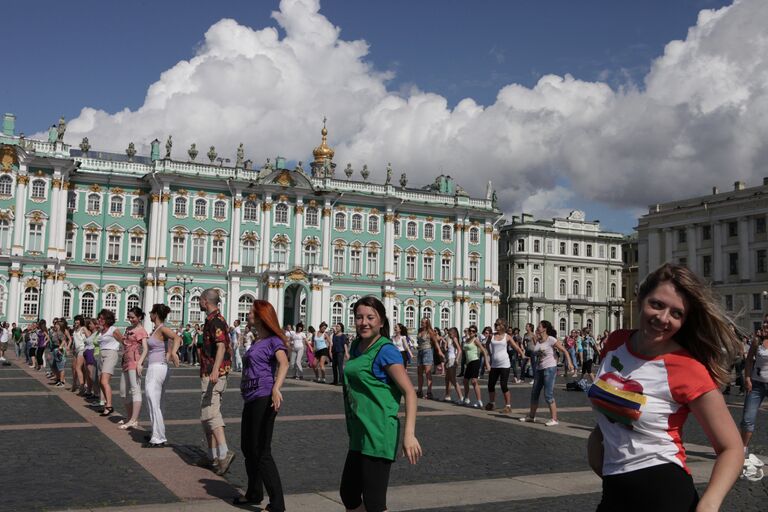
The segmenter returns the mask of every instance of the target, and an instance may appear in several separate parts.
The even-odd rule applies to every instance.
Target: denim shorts
[[[542,389],[544,390],[545,400],[547,404],[554,403],[554,385],[556,376],[557,368],[556,366],[543,369],[537,369],[534,375],[534,382],[531,394],[531,402],[538,403]]]
[[[743,413],[741,423],[741,430],[744,432],[754,432],[755,428],[755,422],[759,407],[768,394],[768,383],[752,380],[752,389],[745,397],[743,409]]]
[[[419,365],[425,366],[429,366],[433,365],[434,361],[433,356],[433,352],[432,347],[428,349],[418,350],[417,363]]]

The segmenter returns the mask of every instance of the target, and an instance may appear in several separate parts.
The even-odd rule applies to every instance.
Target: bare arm
[[[554,345],[555,348],[560,352],[565,355],[566,358],[568,362],[568,367],[569,371],[573,371],[574,367],[570,355],[559,340],[557,340]]]
[[[513,337],[507,334],[507,338],[508,346],[510,346],[518,353],[520,357],[524,357],[524,352],[521,348],[519,344],[515,341]]]
[[[474,342],[479,349],[482,353],[484,357],[485,365],[486,370],[490,370],[490,358],[488,352],[483,344],[476,338],[474,338]]]
[[[747,355],[745,359],[744,376],[745,392],[750,393],[752,389],[751,374],[754,361],[757,350],[758,344],[758,340],[754,340],[751,344]]]
[[[402,364],[391,364],[386,367],[385,370],[390,378],[395,382],[403,394],[405,399],[405,426],[403,440],[403,455],[408,458],[410,464],[415,464],[422,455],[422,449],[415,435],[415,428],[417,412],[417,398],[412,384]]]
[[[142,351],[138,359],[137,364],[137,373],[140,377],[141,375],[144,361],[148,353],[148,342],[146,337],[142,341]]]
[[[116,328],[113,332],[113,336],[119,343],[123,343],[124,339],[124,335],[117,329]]]
[[[174,368],[179,366],[178,350],[182,340],[179,335],[167,327],[163,326],[160,334],[167,340],[171,340],[166,353],[166,361],[174,363]]]
[[[712,471],[708,485],[697,507],[697,512],[719,510],[723,500],[739,476],[744,461],[743,447],[739,432],[728,410],[722,395],[718,390],[713,390],[690,402],[689,407],[704,430],[717,455]]]
[[[275,411],[279,411],[283,400],[282,395],[280,390],[283,384],[288,371],[289,363],[287,357],[286,352],[282,350],[278,350],[275,355],[278,365],[272,390],[272,406]]]

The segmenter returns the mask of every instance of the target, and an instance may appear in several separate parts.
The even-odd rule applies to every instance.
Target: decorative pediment
[[[10,145],[2,145],[2,153],[0,157],[0,166],[3,172],[7,173],[12,171],[13,166],[18,166],[18,158],[14,146]]]
[[[272,172],[263,178],[263,183],[268,184],[274,184],[283,187],[295,187],[309,189],[313,189],[312,184],[308,178],[303,172],[294,170],[294,171],[283,169]]]
[[[297,267],[292,270],[287,276],[287,280],[294,281],[298,281],[305,280],[307,276],[307,275],[302,269]]]

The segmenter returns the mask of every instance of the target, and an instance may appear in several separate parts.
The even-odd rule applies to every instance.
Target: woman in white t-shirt
[[[639,307],[639,330],[615,330],[606,340],[596,381],[589,389],[588,396],[597,414],[597,424],[588,441],[589,464],[603,480],[603,493],[598,512],[621,510],[664,511],[717,511],[739,474],[744,463],[742,442],[719,388],[730,379],[730,364],[738,349],[739,340],[707,285],[685,266],[664,264],[648,276],[639,287],[637,296]],[[693,412],[717,454],[706,490],[699,500],[686,460],[681,433],[689,413]]]
[[[396,323],[394,327],[394,334],[391,340],[399,351],[402,357],[404,367],[407,368],[408,363],[412,357],[412,353],[406,327],[402,324]]]
[[[756,456],[748,453],[748,446],[754,432],[758,409],[768,394],[768,322],[763,322],[763,329],[758,331],[748,350],[745,360],[744,382],[745,396],[741,424],[741,433],[745,458],[745,477],[751,480],[757,480],[763,477],[762,470],[763,462]]]
[[[110,380],[115,371],[115,367],[117,364],[120,345],[123,341],[123,334],[114,326],[115,320],[115,315],[111,310],[103,309],[98,314],[99,341],[102,363],[100,381],[100,385],[105,405],[100,415],[103,416],[109,416],[114,412],[114,408],[112,404],[112,389],[110,384]]]
[[[303,376],[302,359],[303,359],[307,343],[307,337],[304,331],[304,324],[300,322],[295,325],[295,330],[288,339],[291,344],[291,351],[289,369],[294,369],[294,379],[303,380]]]
[[[567,350],[557,338],[557,332],[549,321],[545,320],[540,322],[534,337],[534,349],[536,364],[534,376],[534,382],[531,394],[530,412],[528,416],[522,417],[519,421],[534,422],[535,415],[538,407],[541,391],[544,390],[545,400],[550,408],[551,419],[545,423],[546,427],[558,425],[557,414],[557,409],[554,396],[554,385],[557,373],[557,359],[555,355],[555,350],[561,353],[567,362],[568,372],[574,372],[573,363]]]

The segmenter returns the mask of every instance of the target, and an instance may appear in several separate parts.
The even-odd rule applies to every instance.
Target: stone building
[[[265,298],[275,306],[281,322],[317,325],[322,321],[352,323],[351,305],[367,293],[383,298],[391,318],[414,328],[420,315],[431,316],[437,325],[446,327],[488,323],[496,314],[499,300],[496,222],[500,217],[490,185],[486,198],[470,198],[448,175],[423,188],[409,188],[405,173],[393,184],[391,167],[377,175],[364,166],[357,180],[350,165],[340,177],[323,127],[321,144],[314,149],[310,169],[305,170],[300,162],[291,170],[281,156],[253,170],[240,145],[234,167],[226,167],[213,146],[203,157],[194,144],[182,158],[174,154],[170,136],[162,157],[159,139],[152,142],[149,156],[138,155],[132,142],[123,154],[95,151],[86,138],[76,148],[64,143],[65,120],[52,127],[48,140],[30,140],[14,134],[15,116],[6,113],[0,143],[0,318],[25,324],[38,318],[92,316],[102,308],[112,309],[124,326],[128,307],[167,303],[172,309],[170,325],[202,321],[197,301],[202,290],[211,286],[220,290],[227,319],[244,318],[254,298]]]
[[[622,273],[621,246],[623,235],[602,230],[598,222],[586,221],[584,212],[574,211],[566,218],[555,218],[551,220],[534,220],[531,215],[514,216],[511,223],[501,227],[500,248],[500,260],[501,314],[506,316],[511,325],[523,328],[525,323],[537,323],[542,320],[550,320],[559,333],[575,328],[590,327],[595,333],[607,329],[612,330],[621,326],[624,303],[621,293]]]
[[[709,283],[720,298],[726,311],[740,327],[746,330],[754,330],[760,325],[768,293],[768,236],[766,228],[768,217],[768,177],[761,185],[747,188],[742,181],[735,182],[733,190],[721,192],[715,188],[709,195],[654,205],[640,218],[638,226],[638,269],[640,279],[665,262],[672,262],[686,265]]]
[[[622,243],[622,259],[623,263],[622,276],[622,296],[625,301],[625,306],[623,312],[623,324],[625,328],[636,328],[638,317],[638,306],[636,298],[639,285],[638,260],[638,237],[636,232],[625,237]]]

